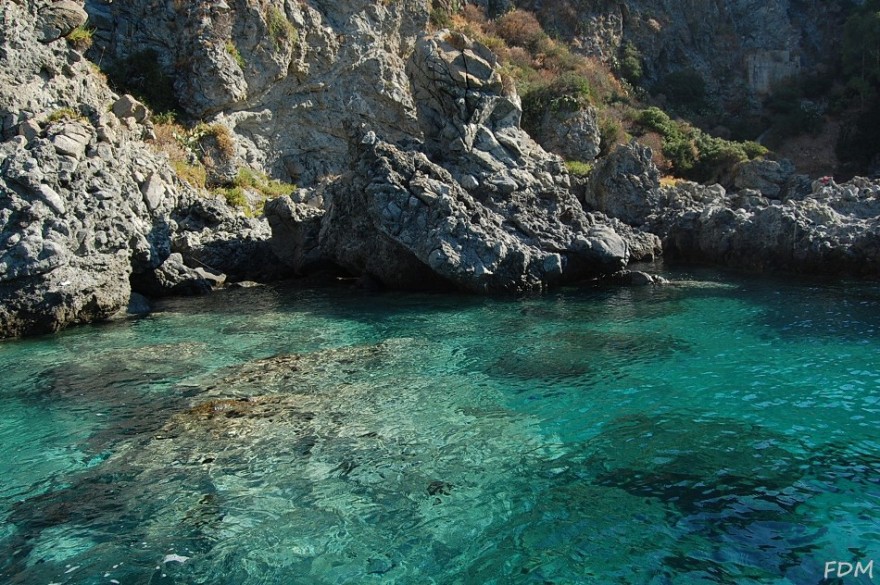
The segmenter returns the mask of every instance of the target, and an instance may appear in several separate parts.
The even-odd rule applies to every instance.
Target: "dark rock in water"
[[[438,495],[450,495],[451,492],[455,485],[444,481],[434,480],[428,485],[427,490],[428,494],[433,496]]]
[[[408,66],[425,143],[396,145],[384,141],[371,132],[353,129],[353,168],[324,192],[325,213],[283,200],[268,207],[279,253],[298,269],[329,259],[356,275],[367,274],[391,288],[431,288],[451,286],[482,293],[527,291],[619,270],[630,260],[629,241],[637,242],[636,230],[629,230],[630,239],[620,237],[601,214],[586,214],[569,190],[569,178],[561,159],[544,151],[520,127],[520,101],[514,90],[504,86],[495,56],[485,47],[456,32],[443,32],[420,39]],[[639,258],[654,254],[654,241],[638,242]]]
[[[599,485],[619,488],[639,497],[657,498],[685,514],[721,514],[735,520],[747,507],[740,507],[740,502],[768,492],[775,493],[788,487],[791,495],[778,498],[764,496],[778,504],[792,509],[808,497],[802,490],[789,488],[797,485],[806,472],[801,457],[779,446],[787,443],[771,431],[732,420],[677,421],[675,417],[666,415],[659,417],[634,415],[622,417],[609,423],[603,431],[584,445],[582,470]],[[744,437],[753,445],[760,445],[759,449],[742,449]]]
[[[707,186],[685,181],[666,187],[659,187],[657,171],[650,159],[650,151],[634,144],[622,147],[595,167],[583,194],[585,205],[660,237],[666,254],[680,259],[711,262],[759,271],[782,271],[829,274],[880,275],[880,181],[856,178],[840,186],[830,179],[816,181],[806,191],[803,178],[793,174],[789,164],[772,161],[754,161],[740,165],[736,181],[745,188],[730,193],[720,185]]]
[[[369,574],[382,575],[387,573],[395,567],[395,563],[391,560],[387,558],[370,558],[367,563],[367,573]]]
[[[658,275],[652,275],[641,271],[629,270],[624,270],[602,279],[602,281],[620,285],[637,286],[659,285],[668,284],[666,279]]]
[[[132,274],[132,285],[138,290],[152,297],[157,297],[171,294],[184,295],[194,295],[205,294],[211,291],[217,281],[215,278],[206,278],[204,273],[186,266],[180,254],[172,254],[157,269],[140,274]]]
[[[233,289],[242,289],[253,288],[265,286],[261,283],[246,280],[230,283],[226,288]]]
[[[126,314],[131,315],[146,315],[152,311],[152,307],[148,299],[144,296],[136,292],[132,292],[126,310]]]

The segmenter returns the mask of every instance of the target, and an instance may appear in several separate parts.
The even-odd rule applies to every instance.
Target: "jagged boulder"
[[[411,141],[398,147],[367,131],[353,145],[353,168],[328,189],[319,238],[322,255],[355,273],[371,276],[387,286],[403,288],[450,286],[478,292],[522,292],[620,270],[631,257],[628,245],[600,215],[588,215],[568,189],[570,181],[561,158],[547,153],[520,128],[521,104],[514,88],[503,85],[495,56],[483,46],[458,33],[442,31],[419,40],[408,67],[424,142]],[[287,224],[295,214],[279,209],[271,220],[274,226]],[[279,234],[314,234],[314,227],[302,226],[278,229]],[[315,214],[298,222],[314,225]]]
[[[617,271],[624,265],[627,254],[626,244],[613,230],[601,224],[591,225],[587,217],[572,207],[568,216],[559,217],[525,206],[517,213],[479,201],[458,184],[447,170],[433,163],[422,153],[408,152],[368,136],[361,157],[347,182],[340,182],[331,196],[332,203],[324,221],[321,244],[326,254],[351,271],[372,276],[388,286],[410,288],[448,284],[476,292],[514,292],[539,289],[548,285],[597,273]]]
[[[787,184],[792,178],[794,174],[794,165],[788,160],[775,161],[773,160],[757,159],[740,163],[733,171],[733,185],[738,189],[751,189],[759,191],[765,196],[772,198],[778,198],[783,192]]]
[[[67,35],[77,27],[83,25],[87,20],[88,16],[81,3],[68,0],[64,0],[42,6],[37,15],[37,39],[41,42],[48,43]]]

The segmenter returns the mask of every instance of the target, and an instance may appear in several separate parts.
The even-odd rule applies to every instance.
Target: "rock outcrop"
[[[708,262],[759,271],[862,275],[880,276],[880,181],[857,178],[839,186],[829,179],[818,180],[804,190],[804,179],[792,175],[786,164],[769,161],[754,163],[739,175],[753,184],[765,186],[765,193],[747,188],[728,193],[720,184],[708,186],[687,182],[661,187],[647,148],[632,144],[620,148],[596,167],[583,196],[585,205],[661,237],[665,255],[683,260]]]
[[[3,125],[0,146],[0,337],[55,331],[67,325],[106,318],[126,308],[134,290],[154,295],[209,290],[228,274],[240,278],[253,277],[255,272],[278,270],[248,259],[257,249],[264,258],[269,249],[267,224],[239,216],[221,202],[204,200],[174,174],[164,157],[154,153],[143,141],[151,132],[144,107],[131,98],[115,96],[87,62],[63,40],[42,44],[46,14],[59,14],[69,3],[30,2],[4,4],[4,26],[0,34],[0,119]]]
[[[568,160],[585,161],[592,161],[600,154],[601,146],[601,139],[596,109],[589,105],[587,108],[570,111],[563,109],[548,108],[537,127],[532,130],[533,136],[543,148]]]
[[[390,287],[411,288],[445,285],[478,292],[522,292],[621,270],[630,258],[630,245],[599,215],[586,214],[568,188],[570,180],[561,159],[544,151],[520,127],[521,107],[514,88],[504,87],[494,54],[461,34],[444,31],[420,39],[408,66],[423,139],[397,145],[379,138],[371,130],[355,137],[352,168],[328,189],[317,245],[313,242],[318,213],[290,211],[292,202],[276,203],[266,209],[278,236],[303,247],[288,254],[299,269],[318,246],[325,257],[355,273],[367,275]],[[630,229],[633,240],[640,236]]]

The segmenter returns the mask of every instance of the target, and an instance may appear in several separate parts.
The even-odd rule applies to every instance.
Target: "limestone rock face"
[[[544,151],[520,127],[520,101],[513,88],[504,88],[494,55],[484,47],[459,34],[442,31],[419,40],[408,67],[424,142],[411,140],[397,146],[369,131],[355,132],[352,168],[328,189],[319,238],[323,255],[353,272],[370,276],[391,287],[408,288],[445,285],[478,292],[520,292],[621,270],[630,258],[629,244],[599,215],[588,215],[568,188],[571,182],[561,159]],[[284,225],[293,213],[279,211],[269,216],[273,226]],[[314,233],[313,228],[293,228],[294,233]]]
[[[768,199],[756,191],[746,190],[728,194],[718,187],[713,193],[692,184],[664,190],[669,205],[655,214],[644,227],[662,236],[666,251],[678,257],[708,261],[760,271],[785,271],[835,275],[840,274],[877,276],[880,271],[880,182],[857,178],[843,185],[817,185],[814,191],[801,199],[788,198],[784,201]]]
[[[57,5],[46,2],[5,3],[4,26],[0,35],[0,221],[0,337],[56,331],[68,325],[107,318],[127,306],[135,290],[153,295],[208,290],[223,281],[222,273],[241,278],[252,277],[261,263],[247,258],[258,249],[268,259],[268,224],[239,216],[218,200],[210,204],[177,178],[164,157],[156,154],[141,140],[150,133],[145,108],[133,100],[115,95],[79,55],[64,43],[41,44],[40,14]]]
[[[552,30],[577,46],[585,53],[610,63],[621,57],[621,48],[630,42],[636,49],[647,85],[663,80],[669,74],[686,68],[695,71],[706,83],[709,94],[729,103],[739,103],[744,99],[757,101],[774,87],[803,72],[814,72],[821,67],[835,67],[832,56],[838,53],[845,13],[844,3],[815,0],[726,0],[718,3],[696,0],[628,0],[624,2],[596,2],[592,0],[568,0],[560,3],[540,2],[536,0],[477,0],[493,14],[501,14],[514,6],[534,11],[547,29]]]
[[[428,3],[423,0],[397,0],[388,3],[371,0],[268,0],[244,0],[176,2],[85,0],[91,23],[96,28],[93,52],[109,64],[151,50],[173,85],[176,99],[191,116],[223,123],[235,133],[241,162],[307,187],[322,177],[341,173],[349,164],[345,127],[368,119],[393,140],[418,134],[415,109],[405,71],[405,59],[428,20]]]

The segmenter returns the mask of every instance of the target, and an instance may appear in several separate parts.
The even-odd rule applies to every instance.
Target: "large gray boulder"
[[[588,215],[568,188],[570,181],[561,158],[546,152],[520,128],[521,108],[515,89],[503,84],[495,56],[485,47],[456,32],[442,31],[419,40],[408,67],[424,142],[410,141],[399,147],[376,136],[375,132],[353,130],[353,167],[328,189],[319,238],[322,255],[356,274],[367,275],[390,287],[405,288],[448,286],[484,293],[527,291],[621,270],[630,258],[629,244],[599,215]],[[281,209],[270,213],[270,221],[281,239],[290,234],[314,234],[313,226],[284,227],[295,214]],[[299,221],[314,225],[314,214]],[[294,248],[293,257],[304,255]]]
[[[37,39],[42,42],[47,43],[67,35],[77,27],[83,25],[87,20],[88,16],[81,3],[67,0],[60,1],[45,5],[39,10],[37,18]]]
[[[480,200],[461,187],[447,170],[431,162],[425,154],[405,151],[369,136],[356,166],[347,181],[340,181],[331,196],[331,205],[323,224],[321,243],[327,255],[352,272],[370,275],[389,287],[418,288],[446,283],[475,292],[516,292],[541,289],[549,285],[622,269],[628,256],[626,243],[610,227],[591,223],[588,217],[577,209],[575,200],[565,211],[551,204],[544,208],[523,205],[518,211],[493,204],[490,199]]]
[[[772,198],[780,198],[787,184],[792,178],[794,174],[794,166],[790,161],[786,160],[779,161],[760,159],[741,162],[733,171],[733,185],[738,189],[750,189],[759,191],[765,196]]]

